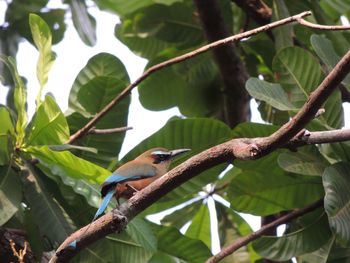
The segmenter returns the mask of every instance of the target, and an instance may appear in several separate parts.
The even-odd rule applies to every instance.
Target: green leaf
[[[145,108],[158,111],[178,106],[181,113],[187,116],[200,117],[204,117],[216,115],[220,115],[222,107],[222,97],[217,94],[218,88],[222,86],[222,80],[220,79],[218,69],[210,54],[204,54],[173,66],[165,68],[147,78],[139,85],[138,89],[141,103]],[[168,59],[168,56],[162,56],[149,62],[148,67]],[[168,82],[170,78],[172,81]],[[162,84],[169,83],[166,85]]]
[[[190,237],[191,238],[200,240],[204,242],[208,248],[211,248],[211,231],[210,216],[208,207],[206,204],[202,204],[199,209],[198,211],[193,218],[191,223],[189,227],[186,232],[186,236]]]
[[[280,76],[282,84],[291,84],[295,85],[303,92],[305,96],[305,100],[308,95],[315,89],[316,89],[321,80],[322,75],[322,71],[320,66],[313,55],[303,49],[296,47],[288,47],[279,51],[275,57],[273,63],[273,68]]]
[[[293,46],[293,38],[294,34],[292,25],[288,24],[282,27],[278,27],[272,30],[273,34],[275,38],[275,44],[276,50],[279,50],[283,48]],[[273,1],[273,12],[272,17],[273,15],[273,21],[281,20],[281,19],[289,17],[290,15],[289,11],[284,1]]]
[[[124,162],[134,159],[145,151],[155,147],[164,147],[168,149],[191,148],[190,152],[180,156],[177,160],[173,162],[172,167],[176,166],[186,158],[221,142],[229,137],[231,132],[229,127],[225,124],[217,120],[201,118],[191,119],[182,119],[174,118],[167,122],[167,124],[154,134],[143,141],[127,154],[122,160]],[[206,171],[187,182],[178,187],[161,200],[166,201],[182,198],[190,194],[196,193],[204,186],[218,177],[220,173],[226,166],[226,164],[217,166]]]
[[[301,151],[295,152],[287,152],[283,153],[278,156],[278,165],[283,169],[288,172],[306,175],[312,175],[321,176],[324,170],[328,165],[328,164],[319,152],[316,147],[307,147],[307,151],[305,147],[300,150]]]
[[[0,165],[4,165],[9,163],[10,159],[10,154],[12,151],[12,145],[8,145],[11,143],[11,138],[14,134],[14,129],[10,114],[6,107],[0,106],[0,118],[1,122],[0,129]]]
[[[69,103],[70,111],[74,111],[67,118],[72,135],[88,122],[112,100],[116,96],[122,92],[130,80],[123,65],[116,57],[106,53],[102,53],[91,58],[87,64],[78,75],[72,87],[69,99]],[[98,149],[98,154],[94,154],[86,151],[76,152],[78,156],[108,168],[110,163],[116,159],[121,148],[125,135],[124,131],[119,133],[100,135],[86,135],[76,143],[84,147],[92,147]],[[95,127],[101,129],[123,127],[127,125],[128,111],[130,100],[129,96],[124,99],[103,117],[101,119]]]
[[[6,223],[18,210],[20,206],[22,199],[22,184],[18,175],[10,166],[0,166],[0,226]]]
[[[87,65],[80,71],[75,80],[71,89],[68,102],[70,111],[76,111],[86,117],[90,117],[94,116],[85,112],[85,107],[81,106],[81,101],[85,102],[84,97],[80,97],[78,94],[84,87],[88,83],[92,80],[97,77],[110,77],[118,79],[125,84],[129,83],[129,78],[125,68],[121,61],[113,55],[106,53],[100,53],[91,58],[87,63]],[[104,94],[109,91],[103,91],[102,96],[98,96],[103,98]],[[93,94],[96,95],[96,93]]]
[[[350,229],[348,226],[350,215],[350,194],[349,190],[350,186],[350,164],[341,162],[328,167],[325,171],[323,175],[323,182],[324,188],[326,193],[324,201],[324,206],[328,216],[330,226],[337,239],[342,245],[346,246],[350,246]]]
[[[328,71],[332,70],[337,63],[339,62],[340,58],[340,57],[336,52],[331,41],[326,38],[325,37],[313,34],[310,39],[311,44],[315,51],[318,56],[327,67]],[[349,75],[341,82],[346,85],[350,85],[350,77]]]
[[[42,256],[43,250],[43,246],[39,228],[38,225],[39,222],[36,222],[32,213],[32,211],[29,207],[25,207],[23,213],[24,214],[23,221],[24,227],[26,232],[26,236],[29,242],[31,250],[34,252],[36,258],[41,258]]]
[[[17,70],[16,62],[13,58],[0,55],[0,59],[8,68],[11,73],[13,80],[15,84],[14,97],[14,102],[15,108],[17,112],[17,119],[15,131],[16,131],[16,146],[18,147],[22,146],[23,141],[25,134],[25,129],[27,122],[26,102],[27,96],[25,87],[23,82]]]
[[[85,151],[97,154],[97,149],[90,147],[86,147],[75,145],[67,144],[63,144],[61,145],[49,145],[49,148],[54,151],[59,151],[74,150],[74,149],[78,150]]]
[[[96,44],[96,22],[95,18],[88,13],[88,8],[85,2],[86,1],[71,0],[68,2],[71,10],[72,16],[73,24],[77,31],[81,39],[86,45],[93,46]]]
[[[117,235],[111,235],[93,244],[79,253],[74,259],[74,262],[95,263],[99,262],[104,263],[111,262],[134,263],[143,263],[148,261],[152,256],[152,252],[146,250],[139,244],[134,241],[123,232]]]
[[[182,260],[193,263],[201,263],[211,256],[211,253],[207,246],[201,241],[190,238],[183,235],[174,227],[170,227],[160,226],[153,224],[153,228],[156,233],[158,240],[158,251],[160,251],[176,257]]]
[[[26,140],[26,145],[40,145],[61,144],[69,139],[69,128],[66,119],[64,115],[61,111],[59,107],[51,96],[46,96],[44,102],[40,104],[34,117],[30,125],[30,131],[27,139]]]
[[[47,168],[51,170],[53,174],[59,175],[63,177],[68,176],[75,179],[83,179],[88,181],[92,183],[102,183],[107,176],[111,174],[111,172],[105,169],[87,161],[78,157],[67,151],[59,152],[54,151],[50,150],[48,146],[31,146],[33,147],[28,147],[24,150],[40,160],[40,164]]]
[[[26,169],[24,188],[25,202],[31,210],[35,222],[40,222],[38,225],[41,235],[45,236],[50,239],[51,244],[59,245],[62,242],[73,232],[74,228],[73,222],[71,220],[59,204],[56,199],[52,198],[51,193],[47,191],[40,177],[35,171],[36,168],[27,166],[27,171]]]
[[[321,183],[321,178],[317,177],[299,176],[292,176],[277,170],[272,167],[274,166],[278,167],[276,160],[277,156],[271,154],[261,159],[261,162],[270,162],[270,167],[263,167],[260,163],[256,163],[256,171],[253,163],[250,171],[246,166],[242,173],[232,179],[228,192],[229,199],[233,208],[238,211],[263,216],[273,214],[281,211],[304,207],[306,205],[319,199],[323,196],[323,191]],[[269,171],[269,176],[267,176],[266,171]]]
[[[255,251],[263,257],[271,260],[280,261],[285,261],[294,257],[299,256],[303,254],[309,253],[316,250],[325,244],[329,240],[331,236],[331,232],[328,225],[327,217],[323,214],[322,216],[318,218],[313,222],[309,225],[299,229],[297,231],[284,235],[281,237],[276,237],[264,236],[253,242],[253,247]]]
[[[136,242],[141,245],[144,249],[153,253],[157,251],[157,239],[150,225],[143,219],[139,217],[135,217],[127,226],[127,227],[126,231],[131,238]]]
[[[96,3],[101,9],[105,9],[113,11],[122,16],[123,16],[136,11],[139,9],[149,6],[154,4],[154,1],[150,0],[141,1],[137,0],[124,1],[122,0],[102,0],[104,1],[99,1]]]
[[[287,95],[279,84],[275,83],[270,83],[263,80],[260,80],[256,78],[250,78],[246,83],[246,88],[249,94],[256,99],[264,101],[275,108],[283,111],[292,110],[298,109],[293,105],[290,102]]]
[[[218,230],[220,241],[221,248],[229,245],[236,241],[238,238],[249,235],[252,231],[250,225],[236,212],[232,209],[218,202],[215,202],[215,206],[218,220]],[[250,262],[255,262],[261,258],[252,248],[251,243],[241,248],[234,253],[226,257],[223,262],[227,263],[234,262],[243,262],[241,263]]]
[[[48,80],[48,73],[52,66],[55,60],[55,56],[51,49],[52,42],[52,38],[50,28],[43,19],[39,16],[35,14],[29,14],[29,22],[32,35],[35,44],[39,52],[39,58],[37,64],[37,76],[40,86],[36,101],[37,107],[39,107],[41,100],[42,91]]]
[[[322,70],[319,63],[312,54],[300,48],[294,47],[289,47],[281,50],[275,57],[273,63],[273,67],[280,79],[281,84],[289,89],[292,105],[300,106],[304,103],[311,92],[317,88],[323,76]],[[326,112],[317,119],[316,121],[320,122],[326,129],[335,128],[340,128],[343,121],[340,92],[335,91],[327,101],[324,106]]]

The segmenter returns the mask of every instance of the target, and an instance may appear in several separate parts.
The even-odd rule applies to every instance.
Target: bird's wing
[[[137,161],[133,161],[128,163],[127,163],[122,166],[109,176],[102,184],[101,193],[103,198],[107,193],[108,193],[110,189],[114,188],[115,184],[131,181],[139,180],[144,178],[151,177],[156,175],[156,169],[154,166],[144,163]]]

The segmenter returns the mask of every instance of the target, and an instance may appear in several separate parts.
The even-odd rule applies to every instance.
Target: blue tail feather
[[[93,221],[101,215],[106,209],[110,201],[114,194],[115,190],[114,188],[112,189],[110,189],[104,197],[101,204],[96,213],[93,219]]]

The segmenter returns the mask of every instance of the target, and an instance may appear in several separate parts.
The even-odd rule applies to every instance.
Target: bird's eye
[[[158,157],[160,161],[164,161],[164,160],[168,159],[169,155],[161,154],[159,155],[158,156]]]

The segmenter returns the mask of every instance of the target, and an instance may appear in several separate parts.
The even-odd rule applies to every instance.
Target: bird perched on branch
[[[144,188],[167,172],[171,163],[171,161],[175,156],[188,151],[191,149],[184,149],[168,150],[164,148],[154,148],[145,152],[133,160],[128,162],[121,166],[107,178],[102,184],[101,192],[102,200],[101,204],[96,213],[92,221],[96,220],[100,216],[104,213],[112,197],[115,196],[117,200],[121,197],[128,199],[136,192]],[[79,239],[78,239],[71,242],[66,248],[75,249]],[[86,233],[90,226],[89,224],[82,236]]]
[[[105,210],[112,197],[114,196],[118,199],[121,198],[129,199],[135,192],[144,188],[168,171],[172,159],[179,154],[189,151],[189,149],[184,149],[168,150],[164,148],[154,148],[145,152],[133,160],[126,163],[120,167],[102,183],[101,194],[103,199],[101,204],[95,215],[93,220],[99,217]]]

